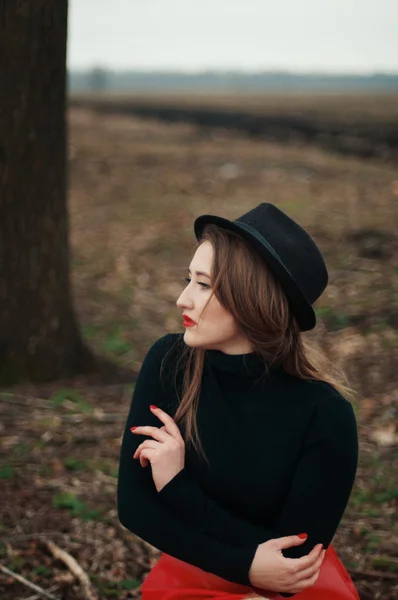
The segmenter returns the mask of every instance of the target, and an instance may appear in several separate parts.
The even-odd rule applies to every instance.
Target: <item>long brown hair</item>
[[[347,385],[347,379],[344,373],[336,368],[327,356],[304,338],[290,309],[288,300],[280,284],[259,253],[240,235],[212,224],[206,226],[197,246],[207,240],[212,244],[214,251],[211,279],[212,292],[209,301],[214,295],[225,309],[235,318],[241,331],[251,343],[254,351],[264,359],[264,372],[273,365],[282,366],[287,373],[302,379],[321,380],[330,384],[347,398],[354,397],[355,391]],[[182,396],[174,420],[183,424],[185,443],[192,443],[198,452],[207,460],[199,437],[196,420],[197,407],[199,398],[205,355],[205,349],[189,347],[185,343],[181,352],[179,365],[183,365]]]

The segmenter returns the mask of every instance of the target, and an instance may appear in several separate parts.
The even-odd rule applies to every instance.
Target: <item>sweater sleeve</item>
[[[307,532],[309,537],[303,544],[282,550],[285,557],[298,558],[309,553],[316,544],[322,543],[326,549],[331,542],[347,505],[355,479],[358,459],[358,441],[355,415],[351,404],[341,396],[334,396],[319,402],[315,406],[309,433],[294,474],[290,490],[282,507],[279,517],[271,530],[253,526],[239,520],[206,495],[185,468],[163,487],[159,495],[168,505],[173,507],[195,526],[213,537],[223,536],[230,525],[244,542],[252,537],[260,543],[270,539]]]
[[[133,454],[142,440],[142,436],[134,436],[130,431],[131,426],[141,424],[158,426],[158,419],[150,412],[149,405],[153,403],[161,407],[167,403],[160,381],[159,375],[162,358],[170,345],[171,335],[159,339],[147,353],[137,380],[123,435],[119,463],[117,498],[119,521],[128,529],[161,551],[208,572],[212,573],[232,582],[250,586],[249,572],[258,544],[254,542],[242,546],[221,542],[198,531],[181,516],[178,512],[167,506],[159,496],[152,478],[150,467],[144,468],[133,458]]]
[[[190,524],[203,533],[221,541],[226,540],[233,544],[243,545],[255,542],[259,544],[270,539],[274,539],[281,536],[274,530],[246,521],[220,505],[215,501],[205,494],[193,475],[185,467],[179,472],[159,491],[159,496],[168,506],[173,508],[181,514]]]
[[[337,394],[317,403],[313,414],[311,428],[293,478],[290,491],[283,506],[279,517],[275,523],[275,528],[283,535],[299,530],[308,533],[308,538],[304,544],[284,550],[284,555],[290,558],[298,558],[308,553],[316,544],[322,543],[326,549],[333,539],[349,500],[355,479],[358,462],[358,434],[355,414],[352,405],[344,398]]]

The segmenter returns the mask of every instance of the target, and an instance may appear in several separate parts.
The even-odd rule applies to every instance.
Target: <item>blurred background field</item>
[[[342,89],[321,91],[317,89],[307,91],[299,85],[294,90],[258,91],[256,93],[245,90],[236,93],[226,92],[215,93],[213,89],[194,92],[188,88],[178,92],[166,85],[151,93],[144,90],[140,92],[129,90],[123,92],[105,88],[101,90],[70,90],[70,105],[87,104],[103,105],[105,109],[111,110],[114,106],[119,111],[138,104],[154,108],[165,106],[173,107],[178,110],[186,108],[201,108],[207,110],[213,110],[219,108],[226,112],[240,111],[240,113],[265,115],[277,114],[284,116],[287,120],[295,116],[312,118],[315,127],[317,117],[330,121],[343,123],[349,127],[358,122],[367,123],[370,128],[388,122],[392,129],[396,129],[398,114],[398,92],[394,90],[387,92],[368,88],[365,92],[349,91]]]
[[[398,458],[397,449],[398,269],[397,257],[398,185],[396,163],[330,153],[314,145],[299,143],[279,144],[221,128],[203,128],[187,123],[171,123],[116,114],[106,115],[80,106],[69,111],[70,208],[73,290],[83,335],[93,349],[136,373],[150,344],[165,332],[182,331],[180,311],[175,306],[194,247],[193,220],[199,214],[209,213],[234,218],[263,201],[272,201],[309,229],[324,252],[331,280],[317,307],[319,323],[309,335],[344,368],[358,394],[356,408],[361,440],[360,468],[350,503],[334,543],[364,598],[395,598],[398,580],[397,479]],[[131,397],[134,375],[130,381],[107,383],[80,378],[35,386],[25,384],[9,390],[8,425],[2,433],[2,448],[8,452],[7,464],[2,468],[3,548],[15,568],[31,567],[29,555],[41,555],[41,562],[32,564],[39,580],[50,576],[51,555],[40,534],[69,549],[88,573],[102,597],[132,598],[135,590],[157,553],[120,526],[116,516],[115,491],[120,437]],[[54,581],[64,585],[72,585],[61,565]]]
[[[336,330],[349,326],[359,327],[364,335],[383,328],[390,329],[393,338],[398,322],[398,292],[396,254],[396,235],[398,186],[396,164],[379,161],[367,161],[325,152],[314,144],[294,143],[279,145],[221,128],[202,128],[186,123],[173,124],[114,114],[104,120],[99,113],[81,109],[71,111],[70,165],[72,237],[76,286],[80,286],[79,275],[87,282],[87,268],[94,271],[89,288],[116,295],[126,303],[122,313],[135,318],[132,336],[149,326],[156,337],[159,326],[173,329],[180,325],[180,316],[174,305],[194,244],[192,221],[200,213],[225,214],[231,219],[263,201],[274,202],[310,228],[325,253],[331,275],[328,289],[319,302],[318,311],[329,329]],[[87,287],[81,297],[87,298]]]
[[[72,107],[89,108],[106,115],[111,114],[133,115],[145,118],[157,118],[171,123],[181,122],[206,127],[215,127],[249,134],[252,138],[287,143],[306,143],[315,144],[324,149],[349,155],[395,161],[398,151],[398,92],[372,91],[370,86],[365,93],[356,91],[322,89],[316,78],[314,83],[315,89],[310,92],[305,88],[302,77],[297,77],[297,84],[293,89],[252,93],[248,90],[232,94],[207,91],[194,92],[190,89],[178,92],[169,87],[173,78],[166,75],[162,88],[151,93],[122,93],[106,88],[102,91],[71,93],[70,103]],[[221,75],[215,81],[223,80]],[[187,76],[186,87],[190,81]]]

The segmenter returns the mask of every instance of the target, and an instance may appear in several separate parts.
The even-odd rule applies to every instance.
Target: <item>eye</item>
[[[207,284],[203,282],[197,282],[200,287],[201,285],[202,289],[207,289],[211,287]],[[192,279],[187,277],[183,279],[185,280],[184,281],[189,284],[191,280]]]

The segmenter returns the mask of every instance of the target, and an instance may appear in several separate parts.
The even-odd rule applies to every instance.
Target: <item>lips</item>
[[[183,315],[183,325],[187,327],[191,327],[197,324],[195,322],[187,316],[185,315]]]

